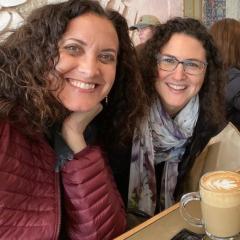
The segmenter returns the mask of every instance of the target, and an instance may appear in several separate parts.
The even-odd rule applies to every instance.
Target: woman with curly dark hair
[[[197,20],[189,18],[174,18],[157,27],[155,35],[146,44],[140,55],[140,65],[150,107],[149,115],[142,124],[140,132],[136,131],[133,139],[128,198],[128,208],[140,210],[151,216],[175,203],[183,193],[183,186],[187,179],[188,174],[196,158],[206,145],[211,137],[217,134],[225,126],[224,111],[224,81],[223,66],[217,49],[207,29]]]
[[[144,112],[143,102],[144,96],[137,70],[134,48],[129,38],[126,20],[118,13],[110,10],[106,11],[95,1],[71,0],[63,3],[48,5],[36,10],[27,18],[25,23],[0,44],[0,206],[0,237],[4,239],[111,239],[123,232],[126,224],[124,206],[115,184],[106,159],[105,148],[114,136],[118,144],[126,144],[131,138],[134,127]]]

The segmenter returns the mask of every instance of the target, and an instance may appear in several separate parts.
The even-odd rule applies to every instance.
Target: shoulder
[[[9,124],[7,123],[9,122],[4,121],[0,121],[0,136],[2,136],[2,134],[5,130],[6,132],[6,128],[7,129]]]
[[[216,124],[213,124],[206,120],[204,111],[200,112],[198,120],[196,126],[194,130],[194,135],[197,137],[201,136],[205,136],[207,138],[205,139],[210,139],[212,137],[216,135],[225,127],[227,123],[225,122],[220,123]]]
[[[185,154],[185,158],[195,158],[204,148],[208,143],[211,138],[215,136],[226,126],[225,122],[221,124],[216,124],[214,125],[207,121],[204,116],[204,112],[201,112],[198,119],[196,126],[194,130],[192,138],[191,138],[187,147],[187,150]]]
[[[232,81],[236,79],[239,81],[240,77],[240,69],[236,68],[230,68],[228,71],[229,82],[230,81]],[[240,86],[240,83],[239,84]]]
[[[12,141],[10,142],[17,142],[23,143],[26,141],[31,141],[28,136],[29,135],[25,134],[25,125],[19,124],[17,124],[17,125],[7,120],[3,120],[5,121],[0,121],[0,137],[1,141],[4,139],[8,138]],[[32,139],[34,139],[33,137]]]
[[[1,143],[3,139],[9,137],[11,135],[17,134],[17,130],[15,128],[9,121],[5,120],[6,121],[0,121],[0,135]]]

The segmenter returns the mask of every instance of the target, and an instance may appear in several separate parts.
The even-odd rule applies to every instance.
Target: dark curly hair
[[[97,1],[75,0],[71,0],[63,3],[47,5],[33,11],[22,26],[10,35],[5,41],[0,44],[0,118],[9,120],[16,123],[26,123],[25,133],[47,132],[49,128],[56,122],[61,122],[69,112],[52,94],[49,90],[49,84],[46,77],[49,73],[54,74],[59,78],[59,88],[63,86],[63,81],[55,70],[56,59],[59,59],[58,43],[65,31],[70,20],[78,16],[88,13],[92,13],[105,18],[111,21],[116,30],[119,40],[119,48],[117,64],[116,78],[112,89],[108,97],[109,104],[105,106],[101,114],[103,118],[107,117],[105,122],[107,134],[111,130],[123,140],[129,139],[135,126],[144,113],[144,93],[139,72],[137,70],[137,63],[134,48],[128,34],[128,28],[126,20],[118,13],[112,10],[104,10]]]
[[[204,82],[199,92],[200,106],[200,111],[203,111],[205,119],[209,124],[215,126],[224,122],[225,114],[224,98],[225,76],[223,69],[223,64],[219,53],[211,36],[203,24],[197,19],[176,17],[167,21],[167,22],[156,27],[156,31],[152,39],[151,39],[145,44],[145,48],[141,51],[140,56],[141,70],[146,91],[149,98],[149,104],[151,105],[154,100],[158,95],[155,89],[155,82],[158,75],[157,66],[157,55],[175,33],[182,33],[191,36],[201,42],[202,45],[206,52],[206,58],[208,63],[206,72]]]

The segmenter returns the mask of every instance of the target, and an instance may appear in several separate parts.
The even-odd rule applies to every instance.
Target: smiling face
[[[175,70],[171,72],[165,71],[158,68],[158,77],[156,80],[155,86],[156,90],[159,95],[164,108],[171,116],[175,116],[189,101],[192,97],[198,94],[204,81],[205,69],[201,74],[195,75],[191,75],[184,72],[182,64],[178,64]],[[200,41],[191,36],[181,33],[175,33],[161,50],[160,54],[174,56],[180,61],[188,59],[192,59],[199,60],[206,63],[206,53]]]
[[[54,93],[54,94],[69,111],[89,111],[107,96],[114,82],[116,71],[118,48],[119,43],[117,34],[114,27],[110,21],[103,17],[88,13],[75,18],[70,21],[64,34],[59,42],[59,52],[60,56],[59,61],[56,66],[56,69],[65,81],[63,89]]]

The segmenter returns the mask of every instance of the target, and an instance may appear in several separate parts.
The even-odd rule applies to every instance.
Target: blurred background
[[[240,19],[240,0],[99,0],[103,7],[109,7],[115,9],[125,16],[130,26],[137,22],[141,15],[147,14],[154,15],[162,22],[163,22],[172,17],[177,16],[182,16],[193,17],[202,21],[208,27],[215,21],[227,17],[234,18],[238,20]],[[64,1],[65,0],[0,0],[0,34],[4,37],[4,32],[11,28],[16,28],[24,19],[31,10],[42,5]],[[131,31],[130,34],[135,44],[138,44],[138,39],[135,31]]]

